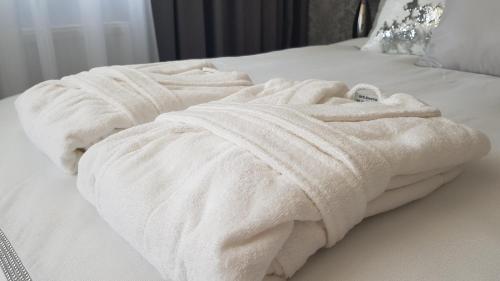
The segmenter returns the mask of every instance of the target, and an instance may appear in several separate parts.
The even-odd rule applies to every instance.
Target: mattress
[[[255,82],[262,82],[275,77],[294,79],[312,78],[344,81],[351,85],[361,82],[377,85],[386,93],[406,92],[440,108],[444,116],[481,130],[490,137],[493,149],[482,161],[470,164],[460,177],[427,197],[397,209],[365,220],[354,228],[346,237],[332,248],[318,251],[292,279],[296,281],[315,280],[407,280],[499,280],[500,273],[500,78],[477,74],[415,66],[416,57],[387,55],[358,51],[365,39],[357,39],[331,45],[306,47],[250,56],[213,59],[219,69],[247,72]],[[136,252],[101,219],[91,205],[80,196],[75,186],[76,178],[63,173],[29,142],[19,124],[13,104],[16,97],[0,100],[0,226],[34,280],[161,280],[160,274]]]

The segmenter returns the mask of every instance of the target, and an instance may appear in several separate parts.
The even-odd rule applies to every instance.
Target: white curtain
[[[158,60],[151,8],[149,0],[0,0],[0,98],[20,93],[29,87],[43,80],[54,79],[98,66],[108,65],[144,63]]]

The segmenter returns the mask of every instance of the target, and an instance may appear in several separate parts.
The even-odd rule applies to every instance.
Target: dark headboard
[[[210,0],[151,0],[160,59],[167,60],[238,55],[243,55],[300,46],[333,43],[351,38],[355,14],[360,0]],[[379,0],[367,0],[370,8],[371,19],[375,18]]]
[[[309,31],[308,40],[310,45],[327,44],[350,39],[352,36],[352,29],[355,15],[359,0],[309,0]],[[375,18],[380,0],[368,0],[372,22]]]

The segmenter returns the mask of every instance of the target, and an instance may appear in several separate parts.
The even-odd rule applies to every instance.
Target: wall
[[[309,0],[309,45],[327,44],[350,39],[352,36],[352,30],[354,18],[357,7],[359,4],[359,0]],[[371,19],[374,20],[378,6],[379,0],[368,0],[371,14]]]

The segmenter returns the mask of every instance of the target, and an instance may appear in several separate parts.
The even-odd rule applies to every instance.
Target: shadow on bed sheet
[[[315,280],[320,281],[347,280],[366,281],[389,280],[498,280],[500,273],[498,262],[500,258],[500,208],[500,151],[493,151],[481,161],[468,166],[465,172],[454,181],[437,190],[429,196],[392,211],[365,220],[348,233],[346,237],[332,248],[321,250],[309,259],[305,266],[294,276],[293,281]]]

